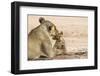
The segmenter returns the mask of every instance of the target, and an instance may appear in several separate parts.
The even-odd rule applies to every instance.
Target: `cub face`
[[[59,42],[61,41],[61,38],[63,34],[62,30],[60,33],[58,32],[54,35],[52,37],[53,39]]]

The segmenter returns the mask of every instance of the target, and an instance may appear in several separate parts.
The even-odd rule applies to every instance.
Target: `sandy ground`
[[[79,17],[75,16],[77,17],[68,16],[64,17],[60,16],[40,16],[29,15],[28,18],[28,33],[34,28],[38,26],[39,24],[38,20],[39,18],[40,17],[44,17],[45,19],[50,21],[55,24],[57,28],[59,31],[63,31],[63,37],[65,41],[66,47],[66,49],[67,55],[60,55],[53,58],[54,59],[78,59],[76,58],[81,59],[88,58],[88,18],[86,17]],[[84,52],[83,54],[81,53]],[[47,57],[46,59],[48,59]]]
[[[71,52],[65,55],[59,55],[53,58],[54,59],[46,58],[40,58],[35,60],[54,60],[67,59],[87,59],[88,57],[87,53],[88,54],[87,52],[81,53],[82,52],[78,53],[80,52],[76,53]]]

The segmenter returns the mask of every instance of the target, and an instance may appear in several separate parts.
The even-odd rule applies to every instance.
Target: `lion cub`
[[[63,32],[59,32],[61,33],[58,33],[54,36],[53,37],[54,41],[55,39],[56,41],[53,48],[56,54],[56,57],[58,55],[62,55],[66,54],[66,52],[65,42],[64,38],[61,36],[63,36]]]

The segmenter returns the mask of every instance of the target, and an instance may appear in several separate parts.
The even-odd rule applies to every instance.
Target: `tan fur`
[[[57,55],[66,54],[66,52],[65,41],[63,37],[62,38],[63,33],[63,32],[57,34],[55,34],[57,35],[53,37],[56,41],[53,48],[56,54]]]
[[[44,56],[49,58],[53,58],[55,56],[55,52],[53,50],[51,40],[50,42],[50,37],[51,35],[55,35],[57,31],[55,26],[52,22],[48,21],[43,18],[41,18],[39,19],[40,25],[39,26],[35,28],[29,33],[28,38],[28,59],[30,60],[37,59],[41,56]]]

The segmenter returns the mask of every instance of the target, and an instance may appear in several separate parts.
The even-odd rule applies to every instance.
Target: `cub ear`
[[[39,20],[40,23],[44,23],[45,19],[42,17],[40,17]]]
[[[63,32],[61,30],[60,35],[63,35]]]

